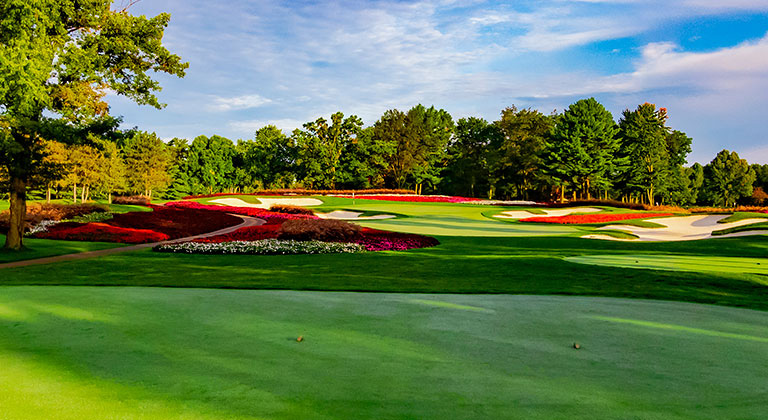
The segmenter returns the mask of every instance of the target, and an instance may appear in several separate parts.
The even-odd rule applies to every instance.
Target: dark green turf
[[[761,419],[768,410],[768,313],[743,309],[653,301],[574,297],[369,294],[228,290],[61,287],[0,287],[0,418],[6,420],[46,419],[495,419]]]
[[[5,235],[0,234],[0,263],[4,263],[25,260],[90,251],[120,247],[125,245],[110,243],[101,243],[36,239],[25,238],[23,241],[25,248],[20,251],[12,251],[1,248],[5,241]],[[0,270],[0,284],[2,284],[6,274]],[[54,277],[49,273],[49,276]]]
[[[565,261],[562,257],[601,254],[679,255],[764,258],[768,253],[768,241],[763,237],[716,239],[703,241],[656,243],[632,243],[571,238],[499,238],[439,237],[442,243],[438,247],[402,252],[384,252],[357,254],[268,256],[164,254],[146,250],[88,260],[59,263],[54,266],[37,266],[3,270],[2,284],[163,286],[182,287],[246,288],[412,292],[562,294],[646,298],[711,303],[768,310],[768,289],[761,275],[727,272],[683,272],[584,265]],[[55,269],[56,276],[49,275]]]

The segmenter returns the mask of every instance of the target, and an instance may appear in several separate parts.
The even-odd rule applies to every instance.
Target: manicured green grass
[[[71,261],[45,266],[3,269],[1,282],[5,284],[151,286],[402,292],[459,293],[561,294],[645,298],[722,304],[768,310],[768,290],[763,277],[755,274],[708,272],[684,272],[586,265],[565,261],[564,257],[607,254],[680,255],[763,258],[768,252],[768,241],[761,237],[730,238],[701,241],[656,243],[646,242],[634,243],[580,239],[571,237],[508,237],[504,238],[440,237],[441,244],[437,247],[399,252],[377,252],[357,254],[252,256],[246,255],[193,255],[156,253],[148,250],[111,255],[92,260]]]
[[[121,418],[164,419],[371,419],[394,418],[443,419],[617,419],[730,419],[761,418],[767,410],[765,348],[768,343],[768,313],[740,309],[651,301],[569,297],[370,294],[142,288],[7,287],[0,289],[0,404],[4,419],[88,419]]]
[[[124,246],[120,244],[52,240],[42,239],[34,239],[24,238],[24,242],[25,249],[18,251],[12,251],[1,248],[5,241],[5,235],[0,234],[0,264],[4,263],[69,254],[119,247]],[[0,284],[3,284],[4,272],[0,271]],[[57,277],[49,271],[48,276],[53,277]]]
[[[718,236],[723,235],[740,232],[753,231],[757,231],[768,230],[768,222],[759,222],[752,224],[743,226],[739,226],[713,231],[712,234],[714,236]]]
[[[668,255],[617,254],[619,255],[589,255],[566,257],[566,261],[584,264],[628,268],[639,268],[661,270],[697,272],[731,273],[746,274],[757,274],[761,276],[768,276],[768,261],[764,258],[726,257],[704,256]],[[768,286],[768,281],[755,278],[754,282]]]
[[[746,212],[735,212],[735,213],[726,218],[719,220],[718,223],[730,223],[746,219],[764,219],[762,218],[768,219],[768,213]]]

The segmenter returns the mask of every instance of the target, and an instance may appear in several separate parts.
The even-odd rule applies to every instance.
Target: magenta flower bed
[[[347,198],[390,201],[411,202],[422,202],[445,203],[457,203],[477,201],[481,201],[481,199],[455,196],[427,196],[393,195],[363,195],[359,196],[343,195],[342,198]]]
[[[626,220],[639,219],[644,219],[658,217],[673,216],[673,213],[635,213],[619,214],[610,213],[606,214],[597,214],[575,215],[571,215],[551,217],[531,217],[518,220],[521,222],[533,222],[559,224],[578,224],[603,223]]]
[[[399,251],[418,248],[423,248],[435,246],[439,244],[438,240],[431,237],[415,234],[411,234],[383,231],[365,228],[362,237],[349,242],[360,244],[364,246],[367,251]]]

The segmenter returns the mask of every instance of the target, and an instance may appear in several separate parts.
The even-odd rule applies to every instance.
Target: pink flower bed
[[[455,196],[438,196],[394,195],[363,195],[359,196],[343,195],[342,198],[347,198],[390,201],[411,202],[423,202],[446,203],[457,203],[477,201],[481,201],[481,199]]]
[[[95,242],[109,242],[133,244],[159,242],[168,240],[169,236],[165,234],[146,229],[135,229],[113,226],[103,223],[90,223],[86,224],[68,223],[61,223],[51,228],[45,234],[37,236],[48,239],[52,239]]]
[[[606,214],[597,214],[575,215],[571,215],[551,217],[531,217],[518,220],[521,222],[533,222],[559,224],[577,224],[604,223],[617,221],[658,217],[673,216],[673,213],[637,213],[617,214],[610,213]]]
[[[264,209],[249,207],[224,206],[214,205],[207,205],[191,201],[179,201],[177,202],[170,202],[165,204],[166,207],[190,209],[207,210],[244,215],[259,218],[264,220],[269,224],[281,224],[284,220],[299,219],[317,219],[317,216],[311,215],[292,214],[272,212],[268,210]]]
[[[367,251],[399,251],[418,248],[423,248],[435,246],[439,244],[438,240],[431,237],[415,234],[410,234],[393,232],[364,228],[362,237],[351,241],[352,243],[356,243],[365,247]]]

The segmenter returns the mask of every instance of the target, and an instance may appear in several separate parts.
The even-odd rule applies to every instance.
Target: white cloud
[[[217,111],[224,111],[241,110],[259,107],[265,105],[269,104],[273,101],[256,94],[250,94],[252,95],[247,95],[231,97],[214,97],[210,108]]]

